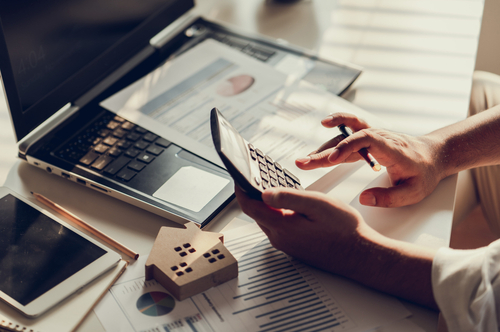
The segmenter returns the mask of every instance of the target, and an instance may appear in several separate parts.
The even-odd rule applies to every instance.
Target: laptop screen
[[[0,2],[0,17],[3,33],[2,55],[0,59],[0,65],[10,107],[16,129],[16,134],[19,139],[67,103],[75,99],[148,44],[149,39],[194,5],[192,1],[180,0],[119,0],[17,0]],[[23,122],[16,123],[16,119],[23,118]],[[18,126],[26,127],[18,131]]]

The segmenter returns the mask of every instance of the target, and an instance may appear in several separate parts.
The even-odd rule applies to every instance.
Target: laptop
[[[30,164],[80,185],[103,193],[180,223],[192,221],[203,227],[234,198],[234,183],[226,170],[167,140],[143,125],[122,117],[100,106],[100,102],[142,77],[161,64],[209,38],[230,46],[248,55],[277,68],[294,59],[306,60],[309,66],[301,78],[339,95],[348,88],[361,72],[360,68],[349,64],[328,62],[293,47],[284,46],[270,39],[245,34],[192,15],[194,0],[96,0],[48,1],[20,0],[1,2],[0,7],[0,66],[3,86],[18,143],[18,156]]]

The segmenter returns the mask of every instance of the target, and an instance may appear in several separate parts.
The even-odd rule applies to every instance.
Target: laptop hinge
[[[68,103],[60,109],[40,125],[36,129],[32,131],[21,140],[18,144],[18,153],[20,158],[26,159],[26,155],[30,147],[40,139],[52,130],[79,110],[79,107],[75,106],[70,103]]]
[[[194,9],[190,10],[178,18],[164,29],[157,34],[150,40],[150,44],[155,48],[160,49],[168,43],[173,37],[177,35],[185,29],[192,23],[200,17],[194,13]]]

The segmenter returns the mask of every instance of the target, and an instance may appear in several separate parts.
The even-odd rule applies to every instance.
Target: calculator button
[[[279,177],[284,179],[285,177],[284,173],[280,170],[276,168],[276,172]]]
[[[277,162],[274,163],[274,164],[277,170],[283,171],[283,167]]]
[[[255,149],[255,147],[250,143],[249,142],[248,146],[251,151],[254,151]]]
[[[276,168],[275,168],[273,163],[268,163],[267,165],[268,169],[274,172],[276,171]]]
[[[268,166],[263,165],[265,164],[259,163],[259,166],[260,170],[266,173],[268,172],[267,167]]]
[[[272,158],[271,158],[267,155],[266,154],[265,158],[268,163],[273,164],[274,164],[274,162]]]
[[[263,189],[268,189],[269,187],[269,183],[267,181],[263,181],[262,184]]]
[[[264,158],[264,154],[261,150],[257,149],[255,149],[255,151],[257,154],[259,156],[263,158]]]
[[[304,188],[299,184],[295,183],[295,189],[300,190],[304,190]]]
[[[292,187],[296,186],[295,185],[294,181],[289,177],[287,175],[286,180],[286,181],[289,187],[291,186]]]
[[[270,182],[272,187],[278,187],[279,185],[279,183],[277,182],[278,181],[272,178],[270,178]]]
[[[285,169],[283,170],[286,176],[287,176],[294,180],[292,181],[299,183],[300,185],[300,180],[294,175],[289,171],[286,169]]]
[[[278,181],[281,187],[286,187],[286,183],[284,179],[280,177],[278,177]]]
[[[269,169],[268,173],[270,176],[270,177],[275,179],[276,181],[277,179],[277,175],[274,171],[270,170]]]
[[[253,160],[257,160],[257,156],[255,152],[256,151],[251,150],[250,153],[251,156]]]
[[[258,154],[258,159],[260,163],[265,164],[266,164],[266,162],[264,158],[259,155]]]
[[[262,171],[261,170],[261,174],[260,172],[262,179],[263,179],[269,182],[270,178],[269,178],[268,174]]]

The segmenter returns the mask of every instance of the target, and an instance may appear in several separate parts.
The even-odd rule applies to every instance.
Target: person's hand
[[[356,210],[321,193],[284,188],[274,188],[266,190],[262,195],[263,202],[248,197],[239,187],[235,188],[236,197],[244,213],[248,215],[255,220],[265,233],[274,247],[306,263],[330,272],[347,276],[351,274],[358,264],[358,260],[353,258],[353,246],[359,245],[363,240],[362,234],[368,230],[375,232],[365,224],[362,218]]]
[[[345,113],[335,113],[321,121],[323,126],[330,128],[343,124],[352,129],[355,133],[346,139],[340,135],[327,142],[307,157],[296,160],[296,165],[300,168],[305,170],[331,166],[346,162],[360,161],[361,157],[357,152],[363,148],[367,148],[377,161],[386,168],[391,181],[392,187],[388,188],[370,188],[360,194],[360,203],[364,205],[384,207],[397,207],[417,203],[431,193],[437,185],[446,175],[437,162],[439,146],[435,139],[426,136],[414,137],[379,129],[370,128],[368,124],[353,115]]]

